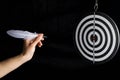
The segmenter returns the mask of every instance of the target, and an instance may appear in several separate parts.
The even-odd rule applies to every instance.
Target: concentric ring
[[[79,23],[76,29],[75,35],[75,39],[76,45],[79,51],[79,53],[87,59],[91,61],[99,62],[108,60],[115,55],[117,50],[118,50],[119,44],[119,31],[116,24],[115,23],[108,15],[101,13],[96,13],[96,15],[91,14],[83,18]],[[93,40],[95,40],[95,44],[94,45],[95,47],[93,48]],[[95,28],[95,36],[93,36],[93,34],[94,28]],[[95,26],[96,27],[94,27],[93,23],[95,22]],[[95,57],[95,59],[93,59],[93,54]],[[95,53],[93,53],[93,49],[94,50]],[[95,21],[94,20],[94,16],[95,17]]]

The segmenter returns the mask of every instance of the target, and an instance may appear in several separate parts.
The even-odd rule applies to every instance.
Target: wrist
[[[23,54],[25,53],[21,53],[19,56],[22,62],[24,63],[30,60],[26,55]]]

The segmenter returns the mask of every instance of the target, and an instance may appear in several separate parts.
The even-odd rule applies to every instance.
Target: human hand
[[[22,55],[23,55],[25,60],[27,61],[31,60],[34,54],[36,46],[38,45],[38,47],[40,47],[44,44],[42,44],[43,39],[44,41],[43,34],[39,34],[38,37],[34,38],[36,39],[30,40],[31,39],[24,40],[24,45]]]
[[[38,45],[40,48],[42,46],[42,42],[40,41],[44,40],[43,35],[44,34],[38,34],[38,35],[35,39],[31,40],[30,39],[24,40],[24,47],[23,52],[19,55],[12,57],[1,62],[0,63],[0,70],[1,68],[0,73],[0,78],[1,78],[7,74],[14,70],[20,66],[24,63],[32,59],[33,55],[34,54],[36,45]]]

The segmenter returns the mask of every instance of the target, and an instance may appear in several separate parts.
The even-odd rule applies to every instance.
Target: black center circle
[[[97,36],[93,34],[92,34],[90,38],[90,39],[93,43],[95,41],[96,43],[97,39]]]

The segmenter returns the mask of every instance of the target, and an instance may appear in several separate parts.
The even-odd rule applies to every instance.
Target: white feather
[[[33,39],[38,36],[38,34],[27,31],[19,30],[9,30],[8,29],[7,34],[15,38],[30,39]]]

